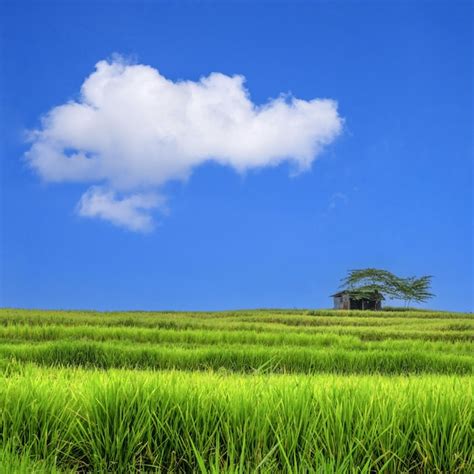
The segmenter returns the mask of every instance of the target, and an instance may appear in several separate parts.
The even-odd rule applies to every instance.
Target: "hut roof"
[[[349,293],[349,296],[351,292],[347,290],[343,290],[329,296],[334,297],[339,297]],[[383,295],[380,292],[376,291],[373,293],[374,299],[384,300],[385,299]],[[367,299],[369,299],[368,297]]]

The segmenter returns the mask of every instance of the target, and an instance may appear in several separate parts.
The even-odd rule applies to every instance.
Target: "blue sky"
[[[349,268],[373,267],[385,268],[403,276],[432,274],[435,297],[426,307],[473,311],[472,83],[472,4],[457,2],[235,2],[229,3],[183,2],[179,4],[148,2],[2,2],[1,8],[1,256],[0,305],[16,307],[114,309],[173,309],[194,310],[263,307],[330,307],[330,297]],[[78,100],[81,86],[100,60],[113,61],[114,53],[122,55],[129,68],[135,63],[151,66],[175,85],[181,80],[197,82],[215,71],[226,76],[243,75],[251,101],[258,106],[287,93],[282,103],[290,109],[291,96],[307,101],[320,97],[337,101],[342,130],[335,131],[310,168],[296,173],[294,160],[284,159],[278,166],[271,163],[238,171],[238,164],[204,160],[188,168],[188,179],[168,179],[151,191],[166,199],[166,212],[161,208],[144,211],[156,227],[138,232],[110,220],[79,215],[78,201],[97,182],[48,181],[23,158],[32,145],[25,141],[26,130],[41,129],[40,118],[54,107]],[[264,146],[286,146],[286,127]],[[253,143],[247,131],[241,143]],[[124,188],[109,189],[109,193],[125,193]],[[289,112],[288,129],[291,133],[293,112]],[[301,148],[309,137],[298,137]]]

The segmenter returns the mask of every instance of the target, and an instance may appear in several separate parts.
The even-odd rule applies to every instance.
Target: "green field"
[[[386,472],[393,473],[414,472],[473,473],[473,417],[474,319],[471,314],[421,311],[330,311],[266,310],[191,313],[139,312],[113,313],[21,310],[0,309],[0,472],[292,472]]]

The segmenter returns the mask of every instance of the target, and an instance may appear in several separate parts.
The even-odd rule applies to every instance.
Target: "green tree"
[[[398,290],[399,294],[398,298],[405,301],[405,306],[409,307],[410,302],[414,301],[418,303],[424,302],[433,297],[435,295],[430,292],[432,276],[427,275],[417,278],[415,277],[401,278],[398,284],[399,286]]]
[[[373,268],[360,269],[350,270],[347,275],[342,281],[342,286],[354,299],[373,298],[378,294],[380,294],[391,299],[400,299],[405,301],[407,307],[411,301],[424,302],[434,296],[430,291],[432,276],[413,277],[401,278],[386,270]]]
[[[390,298],[395,298],[399,296],[399,278],[389,271],[375,268],[362,269],[350,270],[347,276],[342,281],[342,287],[351,294],[352,297],[357,299],[369,297],[379,293]]]

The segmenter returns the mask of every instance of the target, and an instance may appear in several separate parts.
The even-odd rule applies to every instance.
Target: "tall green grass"
[[[238,372],[250,372],[263,365],[267,366],[271,372],[295,373],[315,373],[320,372],[347,373],[409,374],[415,373],[473,374],[474,356],[455,353],[444,353],[437,351],[424,351],[414,347],[409,350],[385,350],[381,349],[363,350],[351,350],[344,348],[321,347],[317,348],[283,346],[279,347],[254,345],[212,345],[201,347],[189,347],[177,345],[168,346],[164,345],[100,342],[82,342],[67,341],[32,344],[0,344],[0,369],[11,361],[30,362],[45,366],[93,367],[105,369],[116,368],[201,370],[214,369],[225,369]]]
[[[115,313],[19,310],[0,309],[0,327],[4,336],[8,336],[8,332],[16,327],[33,329],[55,326],[66,328],[90,328],[134,330],[145,329],[180,331],[191,331],[200,330],[207,331],[261,333],[279,333],[352,335],[367,340],[402,339],[458,341],[474,341],[474,318],[468,313],[420,312],[402,312],[318,311],[311,315],[304,313],[286,313],[268,311],[209,313]]]
[[[474,320],[471,314],[415,311],[393,312],[274,310],[188,313],[112,313],[0,309],[0,473],[98,472],[184,472],[341,473],[352,472],[474,473],[471,443],[473,436],[472,388]]]
[[[115,371],[109,373],[78,370],[45,370],[25,368],[17,373],[11,373],[0,387],[0,444],[8,465],[13,457],[62,469],[72,469],[90,472],[131,472],[139,470],[171,472],[472,472],[472,384],[470,378],[436,377],[279,376],[273,375],[240,376],[205,373],[166,373]]]
[[[247,372],[264,365],[274,372],[314,373],[318,372],[347,373],[376,373],[395,374],[420,373],[471,374],[474,367],[472,340],[474,336],[474,320],[465,313],[417,312],[400,313],[348,311],[287,312],[255,311],[212,313],[130,313],[54,312],[15,310],[1,310],[0,315],[0,368],[15,360],[49,366],[69,366],[109,368],[168,369],[196,370],[223,369]]]
[[[346,335],[338,332],[320,331],[286,331],[281,329],[269,328],[266,332],[245,330],[216,328],[210,329],[185,329],[181,330],[154,328],[116,327],[67,326],[55,325],[30,326],[23,324],[0,326],[0,342],[21,342],[25,341],[36,342],[68,340],[76,341],[80,340],[95,341],[119,341],[141,343],[204,345],[225,344],[248,344],[270,346],[279,346],[284,345],[314,347],[339,347],[349,349],[369,350],[373,348],[398,349],[422,348],[426,350],[436,350],[462,352],[471,352],[472,343],[467,341],[470,334],[466,331],[465,337],[455,341],[439,340],[434,341],[400,337],[391,340],[387,338],[371,338],[367,332],[360,334]]]

